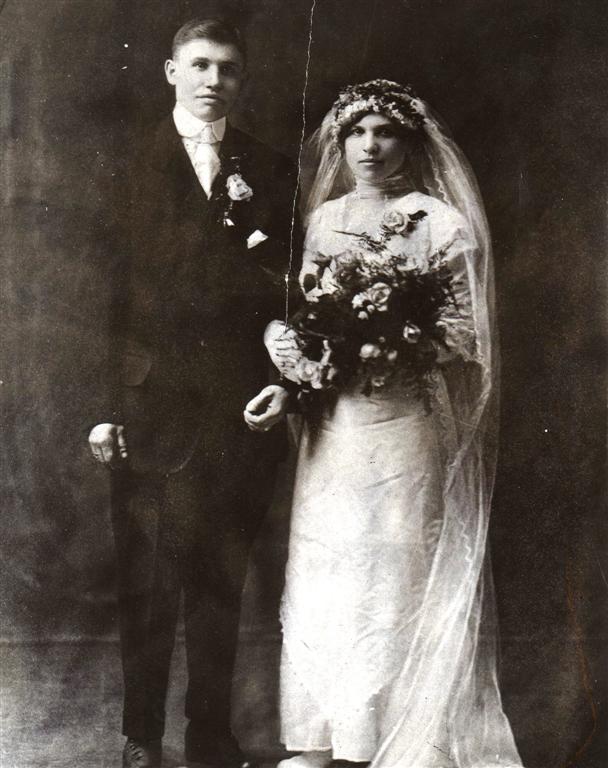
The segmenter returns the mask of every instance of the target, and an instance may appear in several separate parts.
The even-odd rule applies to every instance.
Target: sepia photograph
[[[598,0],[0,0],[2,174],[0,389],[1,406],[0,767],[13,768],[603,768],[608,764],[608,568],[606,498],[608,82],[608,6]]]

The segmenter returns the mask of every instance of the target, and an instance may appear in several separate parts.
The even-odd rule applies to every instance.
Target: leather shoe
[[[123,757],[122,764],[123,768],[160,768],[162,760],[162,743],[160,739],[144,741],[128,738],[123,751]]]

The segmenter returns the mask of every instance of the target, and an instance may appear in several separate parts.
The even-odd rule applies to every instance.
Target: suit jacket
[[[127,262],[121,265],[121,286],[114,311],[115,369],[119,373],[111,385],[113,414],[108,420],[125,424],[132,469],[144,472],[173,472],[184,466],[198,446],[214,462],[228,455],[239,474],[250,472],[257,462],[277,454],[283,444],[276,430],[261,435],[248,431],[241,414],[247,401],[268,383],[270,370],[263,342],[264,327],[271,319],[285,315],[285,276],[290,266],[290,244],[295,255],[300,253],[298,231],[292,238],[292,217],[296,178],[290,161],[229,124],[220,149],[221,168],[208,201],[170,116],[143,141],[128,180],[129,197],[122,240],[126,244]],[[249,200],[232,200],[228,193],[227,177],[238,173],[254,193]],[[249,249],[246,240],[256,229],[268,237],[265,241]],[[297,262],[291,268],[297,274]]]

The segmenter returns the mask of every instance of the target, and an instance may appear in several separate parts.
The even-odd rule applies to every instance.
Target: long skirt
[[[281,707],[282,739],[289,751],[332,750],[334,759],[369,762],[376,752],[384,712],[392,681],[403,666],[416,624],[442,522],[442,466],[435,423],[419,399],[402,390],[371,395],[343,394],[323,419],[305,425],[300,444],[294,494],[288,562],[282,608],[284,639],[281,669]]]

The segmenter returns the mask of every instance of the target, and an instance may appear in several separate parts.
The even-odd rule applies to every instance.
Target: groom
[[[246,68],[246,48],[240,32],[220,20],[191,20],[175,34],[172,57],[165,64],[166,79],[175,88],[176,108],[138,147],[138,157],[128,183],[130,204],[121,246],[130,254],[121,276],[124,289],[116,299],[117,372],[105,418],[90,432],[89,441],[95,458],[113,471],[113,524],[118,558],[120,631],[125,690],[123,732],[127,737],[122,766],[144,768],[160,765],[168,677],[180,602],[183,595],[188,674],[186,761],[221,768],[237,768],[248,764],[230,730],[230,696],[241,596],[250,545],[269,501],[276,463],[284,448],[282,431],[269,429],[282,418],[287,406],[287,392],[279,385],[268,385],[268,363],[262,340],[266,323],[284,313],[284,276],[288,270],[295,177],[286,160],[225,121],[241,90]]]

